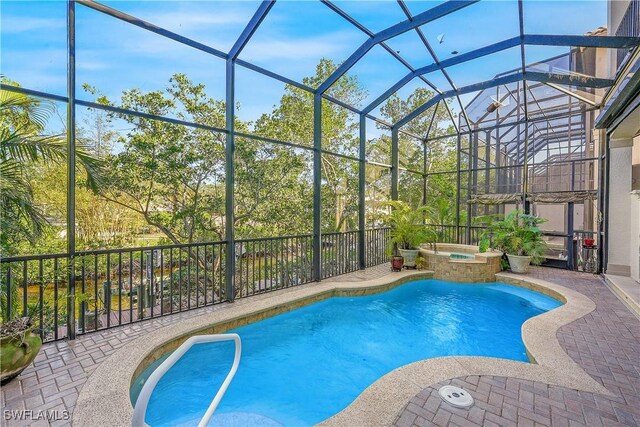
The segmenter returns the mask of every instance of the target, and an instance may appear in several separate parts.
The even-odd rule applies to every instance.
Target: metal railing
[[[449,225],[439,224],[437,225],[433,225],[429,226],[435,233],[437,237],[437,243],[457,243],[457,238],[456,234],[459,226],[453,225]]]
[[[482,234],[486,228],[485,226],[476,226],[474,225],[469,227],[461,225],[459,228],[459,243],[463,244],[472,245],[478,245],[481,239]],[[450,227],[456,227],[454,226],[447,226]]]
[[[146,381],[135,403],[134,412],[132,419],[132,427],[146,426],[145,419],[146,412],[150,398],[157,384],[163,376],[193,345],[206,343],[230,341],[234,341],[235,345],[235,351],[233,363],[230,370],[204,415],[198,424],[198,427],[205,427],[209,422],[233,378],[239,366],[242,351],[241,341],[239,335],[233,334],[198,335],[189,338],[177,349],[157,368],[152,373]]]
[[[55,341],[69,336],[69,324],[74,325],[77,335],[212,305],[230,300],[312,282],[316,277],[313,270],[313,234],[236,240],[236,255],[233,279],[232,295],[228,295],[225,280],[226,241],[135,248],[83,251],[71,258],[66,254],[54,254],[0,258],[0,316],[3,320],[19,316],[31,316],[44,342]],[[387,262],[386,249],[390,228],[365,230],[364,260],[360,253],[360,232],[328,233],[321,235],[321,278],[327,278],[358,270],[362,263],[368,267]],[[70,295],[68,283],[71,269],[75,278],[75,297]]]
[[[0,258],[0,315],[3,320],[19,316],[31,316],[44,342],[58,340],[68,337],[69,319],[77,319],[76,332],[82,334],[208,306],[237,298],[244,298],[262,293],[312,282],[316,277],[313,270],[313,234],[237,240],[232,295],[228,295],[225,283],[226,242],[215,242],[79,252],[71,261],[67,254],[54,254]],[[387,249],[391,228],[365,229],[363,246],[360,231],[321,234],[321,253],[320,278],[324,279],[389,262]],[[572,252],[565,246],[568,257],[551,258],[558,266],[586,271],[599,271],[597,253],[582,250],[584,237],[594,237],[592,232],[575,231],[573,236],[558,235],[568,241],[576,242]],[[429,225],[438,237],[438,242],[478,245],[484,226]],[[75,297],[69,296],[67,282],[71,268],[75,277]],[[548,236],[558,236],[547,231]],[[364,255],[359,253],[364,246]]]
[[[321,247],[322,277],[326,278],[340,275],[355,271],[359,269],[359,231],[351,231],[343,233],[328,233],[322,235]]]
[[[313,281],[313,235],[300,235],[251,239],[236,240],[236,271],[234,276],[235,282],[235,298],[241,298],[250,296],[260,293],[307,283]]]
[[[202,243],[135,248],[88,251],[79,252],[72,260],[65,254],[30,256],[4,258],[0,260],[0,283],[2,291],[2,320],[18,316],[31,316],[35,321],[35,327],[45,342],[67,337],[67,322],[69,310],[75,310],[73,318],[78,319],[77,330],[79,334],[215,304],[227,300],[223,284],[224,270],[225,242]],[[68,273],[72,268],[75,279],[75,296],[71,297],[68,291]]]
[[[375,229],[371,229],[365,230],[365,267],[372,267],[388,261],[389,257],[387,253],[387,245],[390,239],[390,228],[379,228]]]
[[[66,284],[68,257],[64,254],[50,254],[42,256],[26,256],[1,259],[0,294],[1,299],[0,303],[1,317],[3,321],[16,317],[31,317],[37,329],[40,333],[43,341],[55,340],[66,337],[66,330],[63,326],[66,318],[67,303]]]

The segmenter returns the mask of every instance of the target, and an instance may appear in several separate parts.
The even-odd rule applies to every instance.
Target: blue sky
[[[136,87],[146,90],[163,89],[172,73],[184,72],[195,81],[206,84],[209,96],[220,99],[224,98],[224,61],[78,5],[77,10],[77,79],[79,84],[90,83],[115,100],[124,89]],[[313,73],[320,58],[325,57],[341,62],[367,38],[364,34],[319,2],[279,0],[240,57],[298,81]],[[66,2],[1,1],[1,73],[26,87],[64,95],[66,91]],[[141,1],[137,2],[107,1],[108,5],[223,51],[229,49],[252,15],[259,1]],[[462,53],[518,35],[518,9],[516,0],[484,1],[422,27],[440,60],[451,57],[454,50]],[[543,1],[525,0],[525,32],[544,34],[581,34],[606,24],[606,1]],[[284,90],[283,84],[238,66],[236,96],[241,105],[240,119],[254,120],[277,104]],[[367,104],[408,72],[382,47],[375,47],[352,69],[370,94],[363,104]],[[461,86],[489,79],[499,72],[518,67],[520,58],[516,48],[447,69],[456,85]],[[375,33],[406,18],[396,1],[336,1],[338,5]],[[415,68],[434,62],[413,30],[388,42]],[[527,48],[527,62],[533,62],[566,52],[565,48],[536,48]],[[408,8],[415,14],[431,8],[441,2],[408,1]],[[451,88],[441,72],[425,76],[444,91]],[[399,93],[405,96],[423,83],[414,81]],[[78,89],[78,97],[92,98]],[[437,36],[444,33],[443,44],[438,43]],[[467,101],[475,95],[470,93],[463,98]]]

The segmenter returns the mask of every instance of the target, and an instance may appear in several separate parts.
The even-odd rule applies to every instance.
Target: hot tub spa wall
[[[424,247],[420,249],[420,255],[426,259],[426,269],[434,271],[434,278],[442,280],[457,282],[491,282],[495,281],[495,275],[501,271],[500,262],[502,256],[502,252],[495,252],[479,253],[479,247],[470,245],[448,244],[437,244],[437,254],[430,247]],[[475,255],[473,259],[450,259],[450,253],[462,253]]]

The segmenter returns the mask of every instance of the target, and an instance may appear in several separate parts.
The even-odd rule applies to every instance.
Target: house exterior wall
[[[630,266],[631,256],[629,249],[631,244],[630,232],[632,219],[630,215],[631,207],[631,170],[632,140],[628,138],[610,139],[609,206],[608,262],[607,267],[607,273],[616,275],[631,276]],[[639,219],[635,218],[634,223]]]
[[[630,243],[630,274],[633,279],[640,282],[640,193],[631,196],[630,207],[630,216],[636,219],[630,223],[630,234],[631,238]]]
[[[636,136],[633,141],[632,154],[632,194],[630,194],[630,216],[631,220],[630,229],[630,274],[633,279],[640,282],[640,136]]]

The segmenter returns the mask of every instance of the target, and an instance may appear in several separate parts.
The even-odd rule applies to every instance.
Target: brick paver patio
[[[468,377],[450,380],[472,391],[477,403],[471,411],[461,411],[440,402],[436,388],[427,388],[412,399],[397,419],[397,426],[426,425],[513,425],[517,422],[522,425],[603,425],[637,425],[640,421],[640,323],[609,290],[598,277],[559,270],[538,268],[532,273],[536,276],[577,290],[592,298],[597,305],[596,311],[560,330],[557,337],[568,354],[590,374],[615,394],[614,398],[569,390],[544,384],[499,377]],[[17,378],[2,388],[1,394],[3,414],[2,425],[69,425],[67,415],[73,411],[79,393],[87,378],[100,363],[128,342],[157,328],[177,323],[182,320],[214,310],[224,309],[226,304],[205,308],[84,335],[73,341],[62,341],[44,345],[35,361]],[[45,410],[61,419],[50,421],[16,420],[8,411],[32,410],[31,418]],[[385,274],[389,270],[385,265],[332,280],[363,280]]]
[[[619,301],[598,276],[544,268],[535,268],[531,275],[577,290],[593,300],[597,307],[594,312],[560,329],[557,334],[557,338],[564,349],[582,368],[615,395],[609,396],[587,393],[537,382],[495,376],[468,376],[447,381],[424,389],[412,399],[398,416],[395,425],[399,427],[422,426],[513,426],[601,426],[640,426],[640,321]],[[470,391],[475,400],[475,405],[468,410],[459,409],[443,402],[438,395],[438,388],[446,384],[454,384]]]

